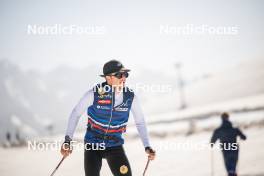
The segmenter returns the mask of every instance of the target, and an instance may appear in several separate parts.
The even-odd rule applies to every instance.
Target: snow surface
[[[196,150],[192,148],[183,149],[172,147],[179,143],[206,144],[210,138],[211,134],[212,133],[206,132],[186,137],[185,136],[169,137],[162,139],[158,139],[154,138],[152,141],[153,146],[157,151],[157,158],[150,163],[147,173],[148,176],[171,176],[178,175],[201,176],[211,175],[211,156],[212,152],[210,149],[206,148],[202,150]],[[1,176],[14,176],[19,175],[36,176],[46,176],[50,174],[57,164],[61,157],[58,151],[31,151],[24,147],[22,148],[7,148],[9,149],[0,148],[0,172]],[[242,175],[264,175],[264,170],[263,166],[264,160],[264,152],[263,148],[264,144],[264,137],[263,139],[264,128],[252,128],[245,131],[245,132],[248,137],[247,141],[240,142],[241,149],[240,154],[240,160],[238,166],[238,172]],[[135,176],[142,175],[143,170],[147,160],[141,142],[138,140],[127,140],[125,146],[128,157]],[[70,157],[65,160],[55,175],[58,176],[71,176],[76,175],[80,176],[84,175],[83,164],[83,151],[79,150],[80,151],[75,150]],[[220,151],[214,149],[213,153],[214,161],[214,170],[215,176],[224,176],[225,172],[222,157]],[[101,174],[103,176],[110,176],[111,174],[106,162],[104,159]]]

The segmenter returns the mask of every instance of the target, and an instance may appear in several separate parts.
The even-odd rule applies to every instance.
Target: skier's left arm
[[[152,159],[154,159],[155,155],[155,151],[151,148],[149,141],[148,133],[145,120],[144,117],[143,111],[142,110],[137,96],[135,94],[133,101],[131,109],[133,115],[137,130],[138,130],[139,134],[140,137],[143,144],[145,148],[146,153],[149,154],[149,158]]]
[[[237,129],[237,133],[239,137],[243,140],[246,140],[246,135],[242,133],[242,132],[238,127]]]

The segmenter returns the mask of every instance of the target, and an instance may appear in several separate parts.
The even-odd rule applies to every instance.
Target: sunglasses
[[[110,76],[114,76],[119,79],[120,79],[124,76],[126,79],[129,75],[129,73],[127,72],[118,72],[113,74]]]

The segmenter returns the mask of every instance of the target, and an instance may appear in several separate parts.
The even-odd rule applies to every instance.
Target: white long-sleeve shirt
[[[93,104],[94,98],[94,93],[92,88],[91,90],[87,91],[73,110],[69,118],[66,133],[72,140],[73,136],[73,135],[79,120],[82,115],[87,109],[87,108]],[[145,147],[151,146],[150,145],[146,125],[143,112],[142,111],[139,101],[136,95],[134,95],[134,97],[131,108],[132,113],[134,118],[135,124],[139,133],[139,135],[144,146]],[[116,92],[115,95],[115,105],[113,106],[117,106],[123,102],[123,93],[121,92]]]

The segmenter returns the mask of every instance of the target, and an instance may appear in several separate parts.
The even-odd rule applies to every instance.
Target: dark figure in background
[[[246,140],[246,136],[243,134],[239,128],[234,128],[229,120],[229,114],[224,112],[221,116],[222,120],[222,123],[220,127],[215,130],[211,139],[211,145],[212,147],[219,138],[221,147],[223,153],[224,161],[228,176],[237,176],[236,171],[236,167],[238,159],[239,151],[239,147],[237,141],[237,136],[239,136],[242,140]]]
[[[20,144],[21,140],[20,136],[18,132],[17,131],[15,135],[17,142],[19,142]]]
[[[10,132],[7,132],[6,134],[6,138],[7,142],[11,143],[11,136]]]

